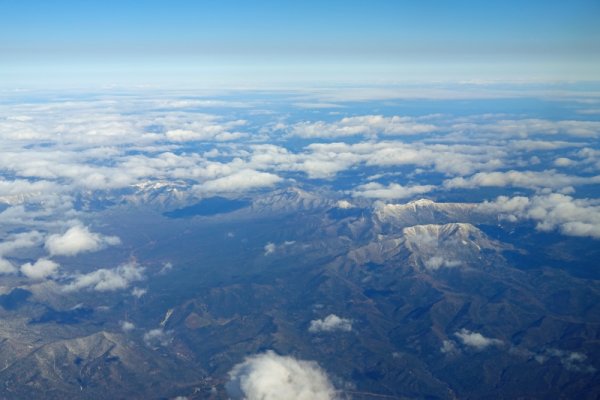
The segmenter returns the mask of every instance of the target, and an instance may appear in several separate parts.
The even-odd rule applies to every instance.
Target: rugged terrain
[[[525,398],[597,398],[600,394],[599,376],[600,290],[597,278],[579,277],[570,271],[569,264],[581,264],[586,254],[567,251],[559,235],[531,243],[531,227],[498,221],[498,216],[469,203],[438,203],[428,200],[391,204],[343,199],[324,192],[296,188],[256,193],[236,201],[234,208],[225,197],[210,202],[210,213],[191,203],[174,187],[143,185],[124,197],[107,198],[101,206],[82,199],[81,204],[99,220],[108,221],[126,246],[98,253],[94,261],[128,255],[144,268],[145,278],[135,284],[145,290],[140,296],[125,292],[106,293],[89,290],[65,292],[57,282],[27,285],[16,276],[0,296],[0,382],[0,398],[174,398],[224,398],[228,371],[248,355],[268,350],[317,361],[328,373],[343,398]],[[85,257],[63,261],[67,267],[84,272],[92,263]],[[551,249],[569,261],[558,266],[544,261]],[[324,324],[332,314],[338,323]]]

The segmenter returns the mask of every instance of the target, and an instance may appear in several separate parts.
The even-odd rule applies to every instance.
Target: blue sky
[[[0,0],[0,85],[124,84],[191,85],[217,84],[256,85],[267,83],[370,83],[487,80],[529,81],[560,80],[598,80],[600,76],[600,2],[596,1],[367,1],[153,1],[52,1]]]

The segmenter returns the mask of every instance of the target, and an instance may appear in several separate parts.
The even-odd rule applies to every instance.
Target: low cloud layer
[[[283,399],[298,400],[331,400],[338,399],[336,392],[325,371],[314,362],[301,360],[288,356],[281,356],[271,351],[265,353],[249,357],[243,362],[233,367],[229,374],[230,380],[226,386],[228,394],[232,399],[259,400],[279,400]]]
[[[391,117],[386,117],[379,115],[367,115],[363,116],[347,117],[335,122],[330,123],[322,122],[303,122],[294,125],[291,130],[291,135],[307,138],[343,137],[359,135],[413,135],[429,133],[436,130],[436,126],[431,124],[418,122],[415,118],[395,116]]]

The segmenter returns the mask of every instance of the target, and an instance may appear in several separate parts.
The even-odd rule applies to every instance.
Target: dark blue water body
[[[193,205],[185,207],[164,213],[163,215],[169,218],[186,218],[196,216],[210,216],[232,212],[248,206],[250,202],[246,200],[233,199],[229,199],[217,196],[217,197],[206,198]]]

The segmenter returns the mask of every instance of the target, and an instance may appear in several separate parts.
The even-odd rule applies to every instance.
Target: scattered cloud
[[[473,332],[463,328],[459,331],[454,334],[464,345],[472,348],[478,351],[483,350],[489,347],[494,346],[502,346],[504,341],[497,339],[485,337],[481,333]]]
[[[430,258],[424,261],[424,265],[426,269],[433,270],[437,270],[441,268],[451,268],[460,266],[462,263],[456,260],[449,260],[441,256],[437,255]]]
[[[37,231],[26,232],[18,233],[11,235],[4,239],[0,244],[0,256],[4,256],[13,252],[21,249],[34,247],[40,245],[43,239],[43,235]]]
[[[352,194],[355,197],[363,197],[375,199],[383,199],[387,200],[392,199],[402,199],[429,192],[435,189],[435,186],[431,185],[423,185],[405,186],[395,183],[390,183],[389,185],[385,186],[379,183],[373,182],[356,187]]]
[[[386,117],[379,115],[366,115],[362,116],[345,117],[338,121],[330,123],[321,121],[315,122],[303,122],[293,125],[291,129],[291,135],[307,138],[316,138],[339,137],[362,135],[372,136],[379,135],[413,135],[429,133],[437,129],[435,125],[418,122],[415,118],[398,116]]]
[[[331,314],[322,319],[311,320],[309,328],[309,332],[313,333],[324,332],[343,331],[348,332],[352,331],[352,320],[340,317],[334,314]]]
[[[452,340],[443,340],[440,350],[443,354],[456,354],[460,353],[460,351],[456,344],[457,343]]]
[[[266,256],[270,255],[274,253],[276,249],[276,245],[274,243],[270,242],[264,246],[264,255]]]
[[[0,257],[0,275],[5,274],[12,274],[17,272],[17,268],[9,261],[5,259]]]
[[[131,322],[127,321],[120,321],[120,325],[122,330],[125,332],[129,332],[135,329],[135,325]]]
[[[554,348],[550,348],[535,356],[535,360],[542,364],[551,358],[558,358],[560,362],[567,370],[579,372],[594,373],[598,370],[587,362],[588,357],[584,354],[580,352],[568,351]]]
[[[559,157],[554,160],[554,165],[558,167],[569,167],[574,165],[577,163],[573,160],[565,157]]]
[[[273,186],[282,180],[279,176],[271,173],[257,171],[248,169],[244,169],[230,175],[212,180],[207,181],[199,185],[194,186],[194,190],[199,193],[233,193],[246,191],[248,190]]]
[[[68,292],[72,291],[76,291],[84,289],[89,289],[102,292],[107,291],[112,291],[125,289],[129,287],[131,283],[145,279],[144,273],[145,268],[137,265],[136,263],[127,263],[113,269],[99,269],[86,274],[74,275],[71,282],[63,287],[63,290]]]
[[[342,209],[350,209],[355,207],[352,203],[346,200],[340,200],[336,202],[336,207]]]
[[[507,119],[496,120],[491,123],[461,123],[453,125],[451,129],[456,131],[479,132],[477,133],[525,137],[537,135],[566,135],[580,137],[597,138],[600,132],[600,122],[596,121],[562,120],[556,121],[530,118],[530,119],[509,120]]]
[[[162,328],[155,328],[157,329],[152,329],[143,334],[143,339],[146,345],[150,347],[167,346],[172,342],[173,338],[173,331],[170,330],[166,331]]]
[[[132,290],[131,295],[139,299],[140,298],[146,294],[148,290],[145,288],[134,287]]]
[[[448,189],[475,188],[484,187],[517,187],[533,189],[541,189],[546,188],[571,191],[573,186],[600,183],[600,176],[584,177],[563,174],[552,170],[543,171],[539,172],[535,171],[520,171],[513,170],[505,172],[479,172],[468,178],[458,177],[445,181],[444,186]]]
[[[60,266],[59,264],[49,259],[42,258],[33,263],[26,263],[22,265],[20,269],[23,274],[27,277],[34,280],[43,280],[52,276],[56,274]]]
[[[165,262],[161,268],[159,272],[159,274],[165,274],[172,270],[173,268],[173,264],[170,262]]]
[[[563,234],[570,236],[586,236],[594,238],[600,238],[600,201],[587,199],[576,199],[567,195],[555,193],[547,195],[535,196],[531,198],[520,196],[513,197],[499,196],[495,201],[485,202],[478,206],[479,211],[496,213],[502,218],[512,221],[523,219],[529,219],[537,222],[536,229],[543,231],[559,230]]]
[[[45,247],[52,256],[73,256],[85,252],[91,252],[100,250],[106,247],[120,244],[120,239],[115,236],[104,236],[97,233],[92,233],[87,227],[80,225],[75,225],[62,234],[54,234],[49,236],[46,240]]]
[[[299,360],[289,356],[281,356],[269,350],[268,352],[246,358],[242,363],[235,365],[229,373],[230,380],[226,385],[227,392],[232,399],[263,400],[293,399],[298,400],[333,400],[339,398],[325,371],[318,366],[315,362]]]

